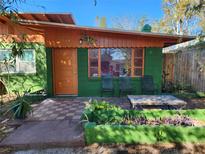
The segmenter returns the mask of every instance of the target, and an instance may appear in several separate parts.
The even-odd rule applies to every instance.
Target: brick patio
[[[33,107],[33,111],[30,115],[28,119],[29,120],[38,120],[42,121],[47,120],[64,120],[79,121],[85,105],[84,104],[83,102],[69,99],[52,99],[50,98],[43,101],[39,104],[34,104]]]
[[[85,145],[84,139],[83,128],[80,122],[80,118],[84,108],[91,98],[89,97],[77,97],[73,98],[49,98],[45,100],[38,104],[32,104],[33,112],[23,124],[7,137],[0,143],[0,147],[9,147],[17,149],[38,148],[47,148],[55,146],[70,147],[76,146],[81,147]],[[102,101],[102,100],[107,101],[125,108],[129,106],[128,100],[125,98],[111,97],[103,98],[95,97],[91,97],[94,99]]]
[[[28,120],[34,121],[57,120],[64,120],[75,121],[79,121],[82,113],[85,106],[89,101],[92,98],[90,97],[78,97],[74,98],[49,98],[45,100],[38,104],[34,104],[32,105],[33,109],[33,112],[29,115]],[[118,105],[122,107],[122,108],[129,109],[130,106],[128,102],[127,98],[121,97],[123,98],[113,97],[102,97],[104,98],[98,97],[91,97],[94,99],[101,101],[107,101],[116,105]]]

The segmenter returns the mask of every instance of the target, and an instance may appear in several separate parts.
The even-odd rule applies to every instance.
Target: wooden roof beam
[[[62,18],[58,15],[57,14],[57,19],[58,19],[60,23],[65,23]]]
[[[31,14],[31,15],[34,19],[38,21],[42,21],[42,20],[38,18],[35,14]]]
[[[47,21],[54,22],[56,21],[51,18],[51,16],[50,18],[48,14],[45,14],[45,17],[49,20]]]
[[[26,14],[24,15],[23,15],[25,19],[26,19],[29,20],[27,19],[32,20],[37,20],[33,17],[34,16],[30,14]]]
[[[42,14],[42,18],[44,19],[41,20],[48,22],[49,22],[49,20],[47,16],[45,15],[47,14]]]
[[[25,18],[23,14],[18,14],[18,17],[22,19],[26,19]]]

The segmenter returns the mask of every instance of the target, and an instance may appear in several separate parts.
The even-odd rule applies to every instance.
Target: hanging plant
[[[86,33],[83,33],[81,39],[80,37],[80,41],[79,41],[81,45],[84,43],[86,43],[88,45],[94,45],[95,47],[96,43],[96,39],[90,36]]]

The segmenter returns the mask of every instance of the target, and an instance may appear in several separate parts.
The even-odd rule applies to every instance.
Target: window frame
[[[101,77],[101,59],[100,48],[92,48],[88,49],[88,77],[91,77],[90,67],[91,69],[90,62],[90,58],[91,60],[90,55],[91,50],[96,49],[97,49],[98,55],[98,57],[96,58],[98,62],[98,67],[97,65],[98,71],[98,77],[97,75],[98,78]]]
[[[10,50],[12,49],[0,49],[0,52],[9,52],[10,55],[12,51]],[[9,70],[9,74],[15,74],[17,72],[15,71],[13,71]],[[8,74],[8,72],[6,71],[2,72],[0,72],[0,75]],[[0,63],[4,63],[4,60],[0,60]],[[16,63],[15,65],[15,69],[16,71]]]
[[[89,48],[88,51],[88,77],[91,78],[101,78],[101,48]],[[134,77],[138,78],[139,77],[143,77],[144,75],[144,64],[145,58],[144,60],[145,54],[145,48],[141,47],[140,47],[142,50],[142,57],[138,57],[142,59],[142,67],[139,67],[135,66],[134,62],[135,58],[134,56],[135,50],[138,48],[130,48],[131,50],[131,73],[130,77]],[[90,53],[92,50],[93,49],[97,49],[98,51],[98,67],[97,65],[98,69],[98,76],[96,77],[91,76],[90,71],[91,66],[90,65]],[[142,75],[140,76],[136,76],[134,72],[135,68],[141,68],[142,70]],[[118,77],[113,77],[116,78],[120,78]]]
[[[23,49],[23,52],[28,51],[32,51],[33,55],[33,60],[31,61],[23,60],[22,61],[20,57],[17,57],[19,61],[24,62],[35,62],[36,56],[35,49]]]
[[[23,53],[25,51],[29,51],[31,50],[33,54],[33,60],[31,61],[21,60],[21,58],[17,56],[16,57],[15,62],[16,60],[15,66],[15,70],[17,71],[13,71],[9,72],[11,74],[35,74],[36,72],[36,55],[35,49],[31,48],[27,48],[29,49],[23,49]],[[34,69],[35,69],[34,71],[33,71],[27,72],[29,71],[21,72],[19,71],[20,69],[19,63],[21,62],[27,62],[34,63],[35,65]],[[11,54],[11,49],[0,49],[0,51],[10,52]],[[7,72],[0,72],[0,75],[8,74],[9,73]],[[0,60],[0,62],[4,62],[2,61]]]
[[[143,77],[144,75],[144,60],[145,62],[144,56],[145,52],[145,48],[142,48],[141,46],[142,52],[142,57],[138,57],[138,59],[142,59],[142,67],[135,66],[135,58],[134,53],[135,55],[135,50],[139,48],[132,48],[132,60],[131,61],[132,63],[131,70],[132,68],[131,73],[132,75],[130,76],[135,77]],[[137,68],[141,68],[142,70],[142,75],[140,76],[135,75],[135,69]]]

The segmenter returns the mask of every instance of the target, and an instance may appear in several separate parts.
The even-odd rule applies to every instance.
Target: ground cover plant
[[[120,107],[104,101],[100,102],[94,100],[86,107],[83,114],[81,119],[85,121],[94,122],[97,124],[120,124],[124,121],[131,120],[138,120],[138,122],[140,118],[143,124],[143,121],[152,121],[154,120],[165,121],[165,123],[169,123],[166,121],[170,121],[170,123],[176,123],[178,122],[174,122],[174,118],[177,121],[190,121],[186,123],[189,123],[193,118],[193,120],[197,120],[201,121],[205,120],[205,110],[203,109],[183,110],[145,110],[141,111],[137,110],[127,110],[123,109]],[[179,122],[177,123],[181,123],[183,122]]]
[[[111,104],[107,102],[92,101],[86,108],[82,116],[82,120],[86,122],[84,126],[85,134],[85,139],[87,144],[98,143],[128,143],[126,144],[140,143],[145,144],[143,143],[154,144],[160,142],[178,142],[182,143],[191,142],[205,142],[205,134],[203,133],[205,130],[205,121],[204,123],[205,115],[205,110],[201,109],[189,110],[146,110],[142,111],[134,110],[126,110],[119,107]]]
[[[201,91],[197,91],[193,89],[191,85],[177,84],[172,83],[172,82],[167,81],[165,80],[167,79],[163,78],[163,82],[162,92],[165,93],[170,93],[180,98],[185,99],[196,99],[205,98],[205,93]],[[163,74],[163,77],[166,75]],[[164,73],[166,72],[162,72]]]

